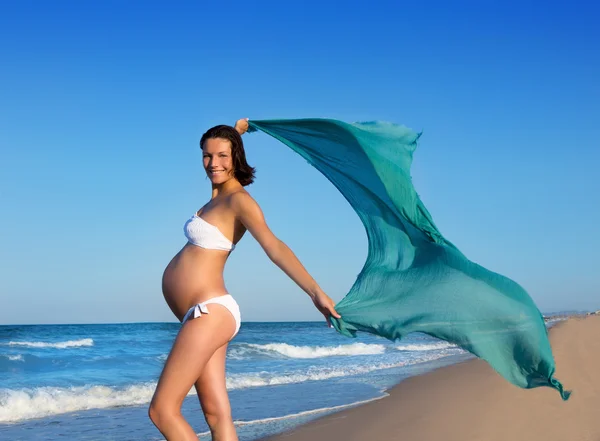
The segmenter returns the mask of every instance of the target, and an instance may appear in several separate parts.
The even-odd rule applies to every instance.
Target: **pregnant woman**
[[[241,321],[238,304],[225,287],[223,276],[224,267],[229,255],[247,230],[258,241],[271,260],[308,294],[316,307],[329,322],[330,316],[339,318],[331,298],[326,295],[308,273],[290,249],[270,231],[259,206],[244,187],[252,183],[254,178],[254,169],[247,164],[241,135],[249,129],[247,119],[240,119],[234,127],[220,125],[212,128],[203,135],[200,142],[203,155],[203,166],[212,186],[212,198],[185,223],[184,230],[188,242],[169,264],[164,272],[162,285],[165,300],[182,325],[163,369],[149,409],[149,417],[168,441],[198,440],[197,435],[180,413],[181,406],[191,387],[195,387],[204,414],[211,431],[213,441],[231,441],[238,440],[233,422],[226,388],[225,361],[228,343],[238,333]]]

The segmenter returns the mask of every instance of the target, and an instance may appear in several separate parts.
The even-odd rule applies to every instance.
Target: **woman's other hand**
[[[336,311],[334,307],[335,304],[333,300],[322,291],[312,297],[313,302],[317,308],[325,317],[329,327],[332,327],[330,319],[331,315],[336,318],[342,318]]]
[[[243,118],[241,119],[240,119],[236,122],[234,127],[237,132],[241,135],[242,135],[248,130],[249,126],[248,122],[248,118]]]

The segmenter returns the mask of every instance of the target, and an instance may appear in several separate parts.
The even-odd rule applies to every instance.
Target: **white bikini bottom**
[[[236,327],[235,331],[230,340],[233,339],[240,329],[241,323],[241,316],[239,306],[235,300],[230,294],[215,297],[195,305],[190,308],[183,318],[181,324],[183,325],[187,320],[194,319],[201,316],[203,314],[208,314],[209,311],[206,305],[211,304],[219,304],[228,309],[235,319]]]

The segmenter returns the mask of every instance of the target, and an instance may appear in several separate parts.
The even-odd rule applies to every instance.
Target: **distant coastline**
[[[597,315],[600,315],[600,309],[595,311],[568,311],[562,312],[544,313],[542,314],[545,322],[554,320],[558,320],[570,318],[575,318],[579,317],[580,318]]]

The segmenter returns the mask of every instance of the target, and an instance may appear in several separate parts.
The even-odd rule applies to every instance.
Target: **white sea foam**
[[[416,360],[405,361],[396,363],[381,363],[370,365],[326,368],[312,368],[305,372],[292,373],[281,375],[274,375],[268,372],[264,372],[251,374],[233,374],[227,377],[227,388],[231,390],[236,389],[298,383],[309,381],[316,381],[339,377],[349,376],[363,374],[378,370],[394,368],[417,364],[431,361],[448,356],[448,354],[437,353],[427,356],[423,356]]]
[[[569,319],[569,317],[554,317],[556,318],[546,319],[545,320],[545,325],[549,327],[559,322],[564,321]]]
[[[332,356],[345,356],[364,355],[383,354],[385,351],[385,346],[381,344],[371,344],[357,343],[346,345],[330,346],[297,346],[284,343],[272,343],[268,344],[244,344],[237,348],[232,348],[229,354],[236,358],[243,358],[244,353],[251,352],[267,355],[276,356],[284,356],[290,358],[306,359],[327,357]]]
[[[11,341],[7,344],[10,346],[16,346],[34,348],[55,348],[60,349],[80,347],[87,347],[95,345],[93,339],[89,338],[84,338],[86,339],[63,341],[65,342],[57,342],[53,343],[45,342],[39,342],[17,341]]]
[[[247,421],[239,420],[233,422],[237,426],[243,426],[248,425],[269,423],[271,422],[301,417],[309,415],[333,411],[356,406],[370,402],[379,400],[390,395],[384,392],[383,395],[373,398],[342,405],[314,409],[293,414],[290,414],[278,417],[273,417],[254,420]]]
[[[341,405],[321,408],[304,411],[298,413],[285,415],[277,417],[273,417],[254,420],[237,420],[233,422],[235,426],[246,426],[258,424],[267,424],[289,419],[299,418],[311,415],[335,411],[346,408],[353,407],[370,402],[379,400],[390,395],[384,392],[381,396],[380,396],[365,400],[353,402],[348,404]],[[197,436],[201,438],[210,435],[210,431],[197,433]]]
[[[77,387],[69,388],[44,387],[32,389],[12,390],[0,389],[0,422],[11,422],[65,413],[75,411],[141,404],[149,402],[156,387],[156,382],[147,384],[135,385],[121,389],[113,388],[106,386]]]
[[[4,356],[8,358],[8,360],[13,361],[24,361],[24,360],[23,356],[19,354],[20,355],[6,355]]]
[[[142,405],[150,402],[156,386],[155,381],[121,388],[105,386],[91,386],[66,388],[50,387],[17,390],[5,389],[0,389],[0,423],[13,422],[82,410],[108,408],[122,406]],[[361,366],[330,368],[312,368],[305,372],[275,375],[267,372],[240,374],[233,374],[227,377],[227,386],[228,390],[296,383],[362,374],[377,370],[399,367],[430,361],[447,356],[443,354],[432,354],[415,360],[398,363],[385,363]],[[188,394],[195,394],[192,388]]]
[[[446,342],[437,342],[439,343],[423,344],[410,344],[400,345],[396,346],[396,349],[402,351],[427,351],[444,349],[451,348],[457,348],[457,346],[453,344]]]

